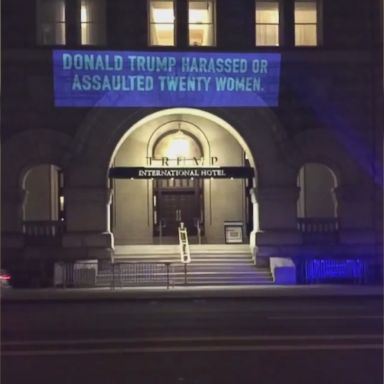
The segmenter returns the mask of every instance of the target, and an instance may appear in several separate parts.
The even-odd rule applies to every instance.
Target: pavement
[[[338,297],[383,297],[383,286],[379,285],[337,285],[324,284],[320,285],[285,285],[230,286],[197,286],[155,287],[75,288],[16,289],[10,288],[5,288],[0,291],[1,301],[17,302],[26,301],[30,302],[37,301],[73,301],[104,300],[143,300],[192,299],[197,299],[214,298],[218,299],[233,298],[285,298]]]

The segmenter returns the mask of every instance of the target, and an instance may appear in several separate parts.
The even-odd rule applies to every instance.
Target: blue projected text
[[[77,51],[56,50],[53,53],[55,96],[55,106],[104,106],[109,107],[140,106],[155,106],[159,107],[174,106],[278,106],[280,68],[280,54],[230,53],[168,52]]]

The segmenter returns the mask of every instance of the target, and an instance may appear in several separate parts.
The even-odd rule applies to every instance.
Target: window
[[[294,17],[295,23],[295,46],[316,46],[318,43],[317,28],[318,30],[318,20],[317,3],[314,1],[295,1]]]
[[[333,171],[325,165],[318,163],[306,163],[300,170],[298,177],[298,185],[300,188],[300,194],[297,207],[298,209],[298,217],[305,218],[328,218],[337,217],[337,203],[334,192],[337,187],[337,178]]]
[[[39,44],[46,45],[63,45],[66,43],[65,34],[65,0],[38,0],[37,7],[37,19],[38,23],[37,30],[37,39]]]
[[[150,45],[155,46],[175,46],[175,14],[174,1],[150,0],[149,5],[149,16],[150,32],[149,41]]]
[[[214,1],[207,0],[203,1],[190,0],[188,4],[188,22],[189,42],[189,46],[211,46],[215,45],[214,16],[214,9],[215,5]]]
[[[256,1],[255,13],[255,20],[256,24],[255,28],[256,32],[256,38],[255,36],[257,46],[279,46],[279,3],[276,1]]]
[[[99,45],[105,42],[105,0],[80,0],[81,24],[81,45]]]
[[[27,198],[23,207],[23,219],[26,221],[56,221],[63,217],[62,210],[64,207],[64,201],[61,186],[63,179],[62,171],[54,165],[50,164],[42,164],[31,168],[30,168],[25,175],[23,183]]]

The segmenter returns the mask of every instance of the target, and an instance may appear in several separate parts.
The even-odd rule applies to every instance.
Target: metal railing
[[[98,269],[98,264],[97,260],[84,260],[73,262],[56,262],[54,269],[54,286],[66,288],[71,287],[94,287],[99,285],[98,281],[102,275],[107,278],[108,284],[111,288],[122,287],[153,286],[166,286],[168,289],[173,283],[172,277],[174,273],[175,264],[168,262],[137,262],[121,261],[112,263],[106,274]]]
[[[69,287],[92,287],[96,286],[96,281],[98,269],[98,264],[97,260],[84,260],[75,262],[69,261],[56,262],[54,266],[54,279],[53,286],[60,286],[64,288]]]
[[[184,227],[184,223],[180,221],[180,225],[178,229],[179,237],[179,242],[180,254],[181,262],[184,266],[184,284],[187,285],[187,266],[191,261],[190,251],[188,239],[187,228]]]
[[[112,264],[112,288],[118,287],[137,286],[165,286],[169,288],[171,284],[171,276],[173,273],[173,264],[169,262],[126,262],[117,262]]]

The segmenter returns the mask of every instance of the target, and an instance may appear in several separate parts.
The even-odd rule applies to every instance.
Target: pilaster
[[[340,243],[345,244],[373,244],[375,241],[374,227],[376,211],[375,213],[373,194],[371,188],[366,185],[348,185],[339,187],[334,191],[338,202],[338,212],[340,227]]]
[[[113,248],[113,236],[110,230],[110,226],[109,207],[111,202],[112,190],[107,188],[76,187],[78,188],[66,188],[64,193],[65,199],[66,232],[63,237],[63,248]]]

